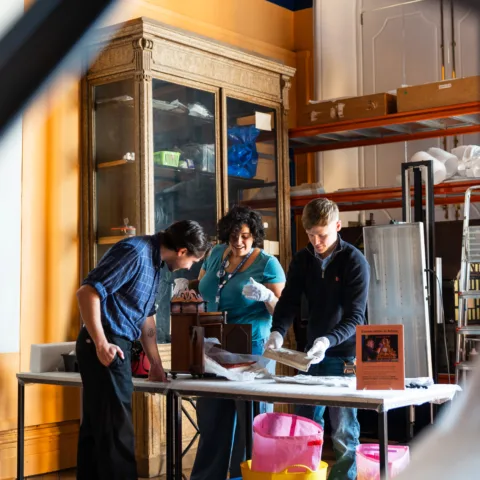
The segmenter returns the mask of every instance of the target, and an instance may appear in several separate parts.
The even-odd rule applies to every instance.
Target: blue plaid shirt
[[[101,300],[101,314],[102,322],[107,334],[110,333],[124,337],[132,341],[140,338],[142,325],[147,317],[155,315],[156,311],[155,301],[158,291],[162,264],[160,256],[160,241],[159,234],[151,236],[140,236],[128,238],[121,241],[108,250],[97,266],[88,275],[82,284],[96,288]]]

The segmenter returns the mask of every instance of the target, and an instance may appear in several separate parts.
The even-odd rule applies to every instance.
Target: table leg
[[[17,480],[24,480],[24,433],[25,421],[24,423],[25,405],[24,403],[25,399],[25,385],[23,381],[19,380],[18,383],[18,393],[17,406],[18,410],[17,417]]]
[[[175,460],[175,480],[182,480],[183,467],[182,463],[182,397],[176,394],[173,394],[173,404],[174,432],[175,442],[174,446],[175,450],[174,454]]]
[[[260,414],[260,402],[253,402],[253,418],[254,418]]]
[[[174,394],[172,391],[168,391],[166,398],[166,472],[167,480],[174,480],[174,443],[175,439],[174,434],[174,418],[173,412]]]
[[[388,480],[389,473],[388,470],[388,423],[387,412],[383,411],[378,413],[378,422],[379,442],[380,464],[380,478],[383,480]]]
[[[414,437],[416,414],[415,406],[410,406],[409,409],[409,419],[408,434],[407,439],[408,437],[408,442],[412,441]]]
[[[245,433],[246,455],[246,459],[249,460],[252,458],[253,438],[253,409],[254,409],[252,401],[245,401]]]

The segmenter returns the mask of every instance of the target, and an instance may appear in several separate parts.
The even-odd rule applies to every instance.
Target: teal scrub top
[[[216,304],[216,298],[219,282],[217,274],[220,269],[223,255],[228,245],[222,244],[214,247],[201,268],[206,271],[199,284],[199,290],[204,300],[208,302],[208,311],[227,311],[227,323],[246,324],[252,324],[252,341],[257,342],[269,337],[272,318],[264,303],[247,299],[242,295],[242,289],[249,281],[250,277],[261,284],[272,283],[282,283],[286,281],[283,269],[276,257],[266,253],[262,250],[254,261],[246,270],[238,272],[229,280],[223,288],[220,295],[220,302]]]

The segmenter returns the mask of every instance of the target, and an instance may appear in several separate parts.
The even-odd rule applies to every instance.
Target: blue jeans
[[[332,468],[329,475],[328,480],[355,480],[357,476],[356,461],[356,448],[359,444],[360,427],[357,418],[357,409],[349,408],[345,408],[329,407],[329,417],[332,430],[332,439],[336,462]],[[323,361],[317,365],[313,365],[310,369],[309,374],[316,376],[344,376],[344,367],[345,363],[353,361],[355,357],[326,357]],[[320,406],[298,405],[295,412],[296,414],[313,420],[320,424],[323,429],[324,423],[323,417],[326,407]]]
[[[200,438],[197,452],[190,480],[226,480],[229,472],[231,478],[241,477],[240,464],[246,459],[245,452],[245,427],[246,421],[245,402],[216,398],[201,398],[197,400],[196,406],[197,422],[200,432]],[[262,355],[264,350],[265,340],[252,342],[252,355]],[[260,413],[273,412],[273,405],[261,402],[260,407]],[[274,373],[275,363],[271,362],[268,370]]]

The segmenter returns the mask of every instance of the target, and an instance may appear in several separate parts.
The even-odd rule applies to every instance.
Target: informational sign
[[[405,384],[404,330],[402,325],[367,325],[356,327],[356,363],[357,389],[380,390],[405,390]]]

